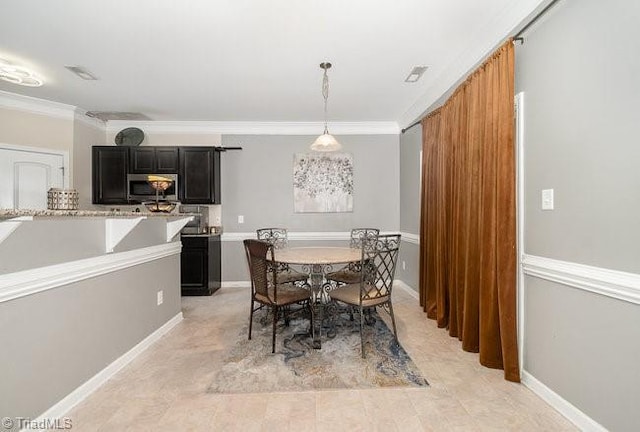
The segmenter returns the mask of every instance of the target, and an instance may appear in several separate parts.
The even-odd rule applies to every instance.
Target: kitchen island
[[[179,322],[182,318],[180,298],[180,230],[192,215],[137,212],[93,211],[0,210],[0,341],[4,354],[0,359],[3,384],[0,388],[0,406],[5,416],[31,418],[52,418],[61,416]]]

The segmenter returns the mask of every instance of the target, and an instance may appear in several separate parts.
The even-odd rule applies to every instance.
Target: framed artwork
[[[349,153],[309,153],[307,154],[295,154],[293,164],[293,177],[294,213],[326,213],[353,212],[353,156]]]

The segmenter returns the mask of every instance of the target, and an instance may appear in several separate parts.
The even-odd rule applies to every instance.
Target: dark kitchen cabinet
[[[185,204],[220,204],[220,153],[213,147],[179,147],[180,172],[180,180],[179,184],[180,192],[180,201]]]
[[[127,147],[107,146],[94,146],[92,149],[92,204],[127,204],[127,175],[129,167],[129,152]]]
[[[221,260],[220,235],[183,235],[181,238],[182,243],[181,262],[181,291],[183,296],[198,295],[210,295],[221,287]]]
[[[177,147],[132,147],[130,150],[130,173],[142,174],[159,173],[177,173],[179,170],[179,153]]]

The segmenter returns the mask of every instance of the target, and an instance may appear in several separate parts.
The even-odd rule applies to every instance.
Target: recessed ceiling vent
[[[97,118],[103,121],[118,120],[138,121],[142,121],[151,120],[149,117],[141,113],[129,112],[105,111],[87,111],[86,115],[90,117]]]
[[[409,83],[413,83],[418,81],[422,76],[427,69],[429,67],[425,66],[415,66],[411,71],[404,81]]]
[[[84,80],[98,80],[98,78],[86,69],[80,66],[65,66],[66,70],[67,69],[79,77]]]

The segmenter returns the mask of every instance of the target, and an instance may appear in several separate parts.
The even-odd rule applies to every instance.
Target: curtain
[[[422,120],[423,138],[420,268],[420,303],[429,318],[436,320],[439,327],[447,328],[450,335],[459,339],[465,351],[479,352],[480,363],[488,367],[504,369],[506,380],[519,382],[516,318],[516,241],[514,119],[514,51],[512,42],[508,41],[478,68],[453,94],[443,106]]]

